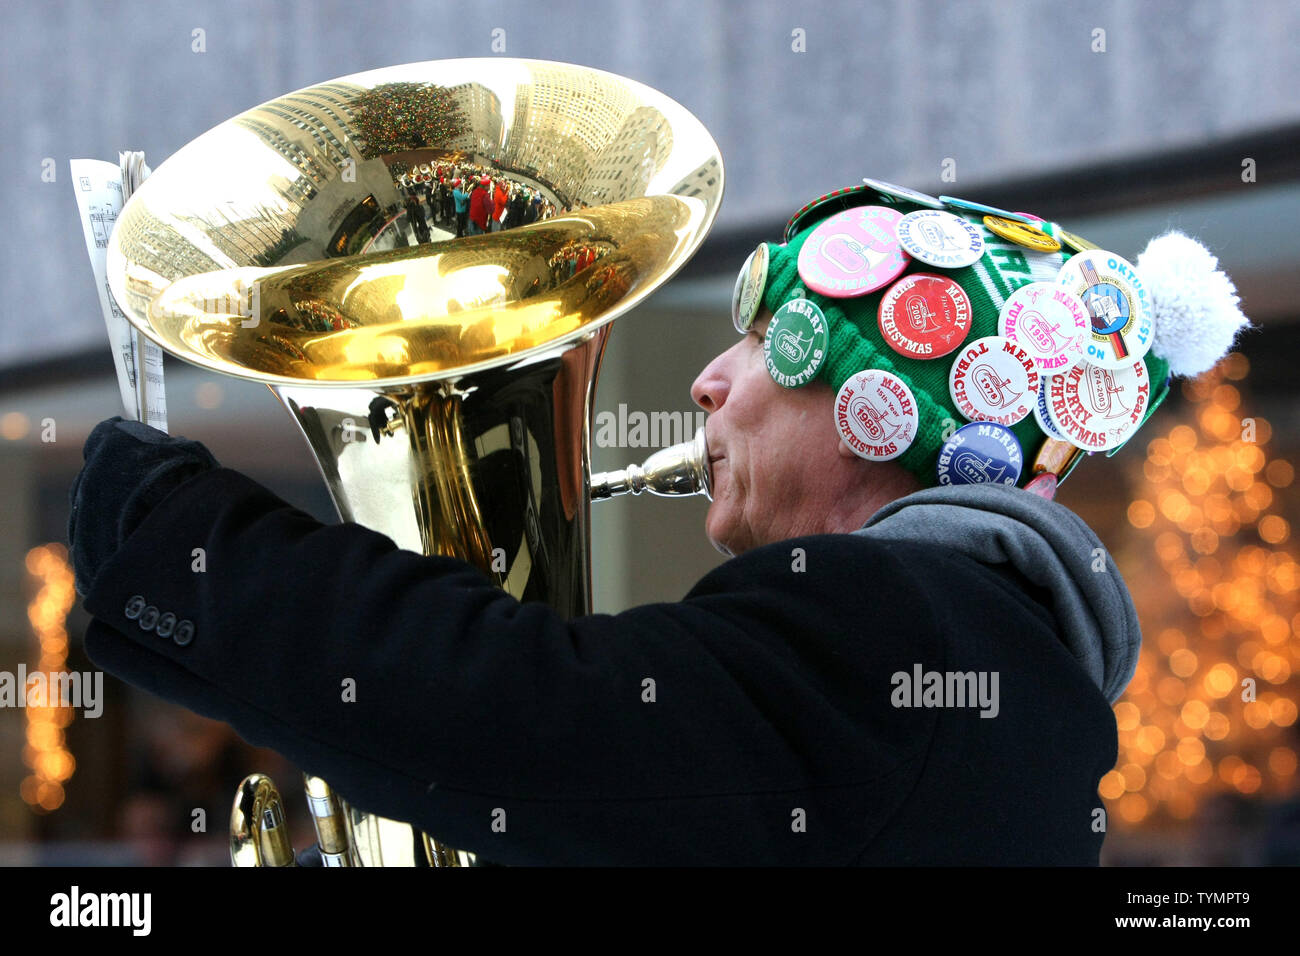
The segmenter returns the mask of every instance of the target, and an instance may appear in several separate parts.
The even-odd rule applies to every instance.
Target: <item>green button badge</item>
[[[764,350],[767,368],[773,380],[783,387],[796,388],[805,385],[814,378],[825,361],[829,346],[828,325],[822,310],[809,299],[797,298],[786,303],[779,308],[768,325],[764,342]]]

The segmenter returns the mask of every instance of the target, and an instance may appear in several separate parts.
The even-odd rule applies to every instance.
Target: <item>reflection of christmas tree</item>
[[[351,106],[354,123],[360,141],[359,148],[364,157],[369,158],[416,149],[439,147],[467,131],[469,123],[451,90],[431,83],[399,82],[379,85],[359,96]]]
[[[1182,386],[1192,404],[1190,418],[1149,442],[1126,518],[1140,532],[1118,558],[1144,626],[1144,642],[1134,678],[1115,710],[1119,734],[1119,760],[1098,788],[1120,825],[1192,817],[1200,801],[1216,792],[1277,796],[1295,792],[1297,757],[1290,735],[1296,720],[1300,660],[1299,567],[1287,543],[1290,530],[1275,489],[1289,489],[1295,476],[1291,465],[1264,452],[1272,429],[1263,418],[1242,417],[1240,392],[1229,382],[1244,379],[1249,364],[1243,355],[1233,352],[1207,373]]]

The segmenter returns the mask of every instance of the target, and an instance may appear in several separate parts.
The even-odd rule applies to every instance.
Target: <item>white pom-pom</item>
[[[1134,265],[1150,298],[1154,326],[1153,353],[1168,361],[1171,373],[1178,376],[1195,376],[1210,368],[1231,349],[1237,333],[1242,327],[1252,327],[1239,308],[1239,297],[1230,278],[1218,268],[1218,259],[1199,242],[1178,231],[1171,231],[1151,240]]]

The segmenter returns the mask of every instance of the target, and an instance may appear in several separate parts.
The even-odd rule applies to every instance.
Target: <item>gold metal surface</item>
[[[262,774],[254,774],[245,778],[238,789],[232,809],[230,825],[230,845],[233,866],[241,867],[268,866],[295,866],[294,852],[289,840],[281,796],[269,777]]]
[[[132,324],[172,354],[214,371],[273,384],[399,384],[501,364],[577,338],[635,306],[683,265],[711,226],[722,195],[723,171],[716,144],[696,119],[668,97],[623,77],[577,66],[529,60],[469,59],[416,63],[332,80],[257,106],[194,140],[161,165],[128,201],[108,246],[110,286]],[[483,167],[503,181],[536,189],[572,214],[458,240],[445,228],[429,225],[430,242],[420,242],[419,214],[404,205],[402,178],[426,164],[459,165]],[[427,112],[426,129],[386,130],[395,104]],[[549,266],[553,258],[586,248],[596,260],[572,277]]]
[[[610,322],[645,299],[684,265],[712,227],[723,193],[723,168],[717,146],[696,118],[663,94],[623,77],[570,64],[494,58],[420,62],[331,80],[269,101],[205,133],[164,162],[127,201],[109,242],[107,274],[114,297],[133,325],[172,355],[215,372],[266,383],[295,419],[316,458],[340,516],[386,534],[403,549],[467,559],[518,599],[544,601],[566,616],[590,613],[589,522],[590,437],[595,382]],[[305,787],[326,865],[466,866],[480,860],[408,825],[369,813],[309,774]],[[426,191],[440,167],[533,191],[567,213],[476,235],[458,236],[455,222],[439,219]],[[293,863],[273,784],[258,774],[242,786],[232,817],[232,862],[241,866]],[[331,640],[366,640],[340,623]]]

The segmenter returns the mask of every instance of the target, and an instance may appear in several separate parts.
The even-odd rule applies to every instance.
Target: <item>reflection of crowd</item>
[[[568,241],[548,260],[552,281],[558,284],[584,270],[606,255],[609,249],[574,239]]]
[[[398,183],[405,195],[404,206],[418,242],[429,242],[431,237],[429,221],[458,237],[482,234],[550,218],[556,214],[556,207],[535,188],[500,177],[494,177],[489,170],[474,164],[428,166],[423,164],[400,176]]]

